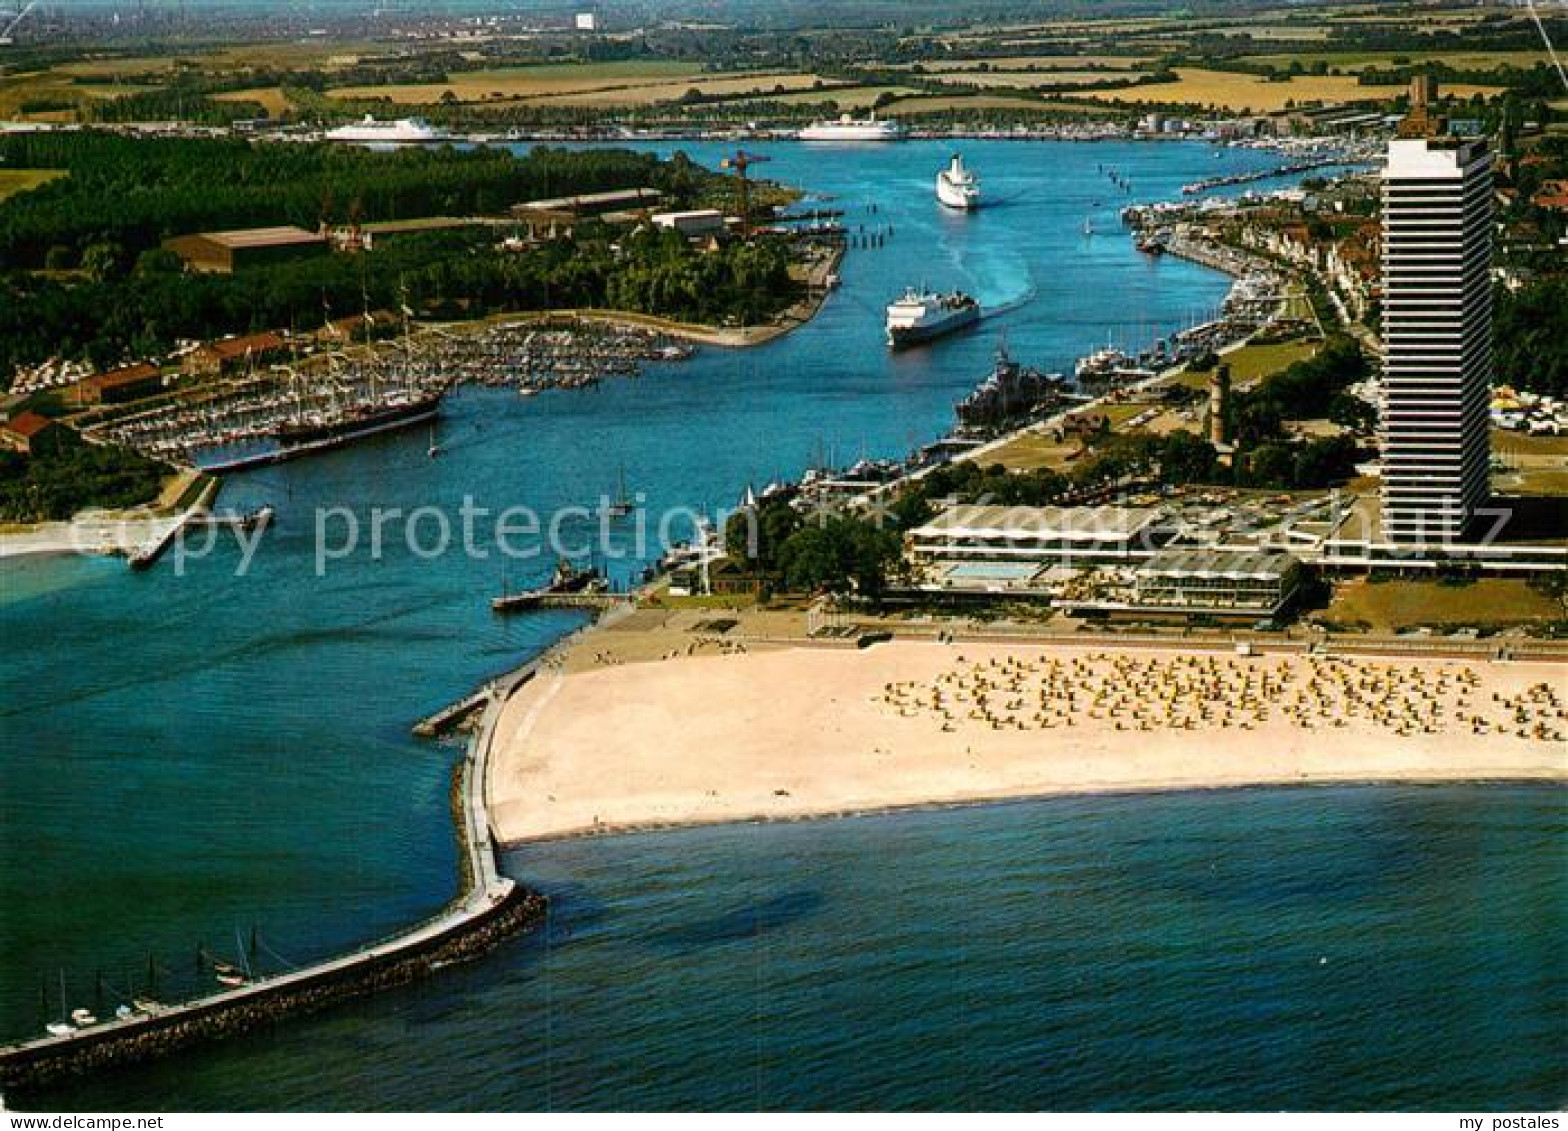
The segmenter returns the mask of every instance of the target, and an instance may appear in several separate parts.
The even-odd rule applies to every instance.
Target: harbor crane
[[[751,153],[738,148],[734,154],[723,158],[720,163],[721,168],[735,171],[737,183],[738,210],[741,222],[742,234],[748,237],[751,233],[750,212],[750,183],[748,177],[748,170],[752,165],[769,162],[771,158],[765,155]]]

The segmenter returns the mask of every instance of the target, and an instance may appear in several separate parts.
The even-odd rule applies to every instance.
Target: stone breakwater
[[[85,1031],[59,1047],[23,1047],[0,1062],[0,1079],[7,1088],[39,1087],[70,1078],[141,1063],[201,1044],[260,1029],[290,1017],[307,1014],[345,1001],[416,981],[445,966],[478,958],[512,935],[541,924],[547,911],[545,897],[519,887],[492,908],[491,912],[426,945],[368,959],[342,970],[331,970],[276,988],[260,983],[253,994],[240,997],[225,996],[170,1009],[121,1030],[108,1025],[100,1031]]]

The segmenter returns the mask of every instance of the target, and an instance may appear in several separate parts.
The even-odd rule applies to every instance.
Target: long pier
[[[453,797],[456,831],[463,847],[461,892],[439,913],[392,936],[331,959],[178,1004],[157,1007],[57,1036],[47,1036],[0,1048],[0,1083],[9,1088],[42,1086],[72,1077],[137,1063],[386,988],[419,979],[444,966],[478,957],[512,934],[537,925],[544,916],[547,901],[501,874],[485,798],[486,769],[495,726],[506,697],[534,674],[532,665],[490,684],[475,694],[486,713],[457,772]]]

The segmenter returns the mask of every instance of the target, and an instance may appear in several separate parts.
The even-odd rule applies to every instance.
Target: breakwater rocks
[[[0,1083],[8,1089],[38,1087],[89,1074],[140,1063],[197,1045],[264,1028],[285,1018],[313,1012],[346,1000],[416,981],[445,966],[478,958],[511,936],[541,924],[548,904],[543,895],[515,886],[504,897],[446,932],[418,944],[378,953],[373,950],[337,966],[323,968],[304,976],[256,983],[237,993],[222,995],[84,1032],[61,1044],[38,1043],[7,1051],[0,1060]]]

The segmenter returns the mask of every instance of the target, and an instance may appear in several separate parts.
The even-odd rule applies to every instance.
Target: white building
[[[1492,370],[1491,328],[1492,158],[1485,141],[1424,137],[1393,139],[1382,180],[1383,230],[1382,234],[1384,370],[1381,394],[1382,534],[1386,541],[1405,544],[1446,544],[1462,540],[1489,492],[1488,399]]]
[[[654,226],[663,229],[672,230],[689,237],[693,237],[723,234],[727,230],[724,214],[712,208],[679,212],[665,212],[653,214],[650,218]]]
[[[1153,556],[1174,534],[1165,511],[1159,508],[1106,506],[1053,507],[953,505],[906,535],[906,548],[913,563],[943,571],[954,581],[970,575],[991,577],[999,565],[1022,573],[1056,566],[1077,567],[1131,563]]]

